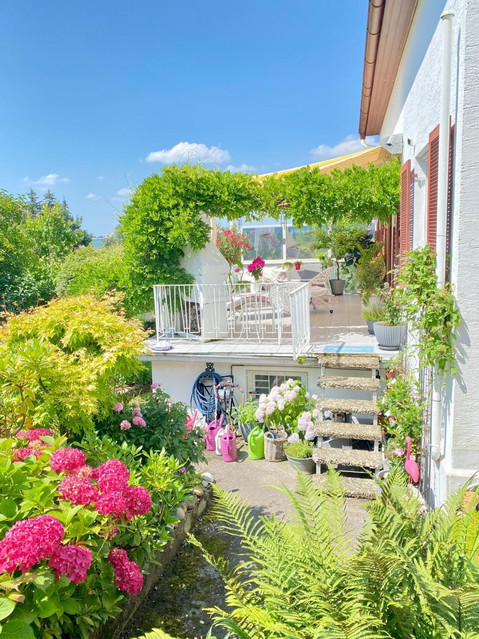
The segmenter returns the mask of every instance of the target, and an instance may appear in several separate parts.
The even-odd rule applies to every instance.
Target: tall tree
[[[27,208],[28,212],[32,217],[36,217],[36,216],[41,214],[42,206],[39,200],[36,192],[31,188],[27,195]]]

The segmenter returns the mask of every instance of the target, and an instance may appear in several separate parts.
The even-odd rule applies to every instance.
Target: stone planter
[[[315,470],[315,463],[311,457],[305,458],[297,458],[286,455],[287,458],[290,464],[293,468],[298,470],[305,474],[314,474]]]
[[[375,322],[370,320],[366,320],[369,334],[374,335],[374,324]]]
[[[407,325],[393,326],[387,325],[381,322],[374,322],[374,333],[377,339],[379,348],[382,350],[398,350],[405,344],[407,335]]]
[[[332,294],[338,296],[339,296],[343,295],[344,291],[345,284],[345,280],[339,279],[330,279],[329,281],[331,288]]]

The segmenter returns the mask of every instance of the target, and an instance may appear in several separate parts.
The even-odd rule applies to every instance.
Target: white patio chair
[[[329,312],[333,314],[333,309],[330,303],[331,294],[328,285],[328,283],[334,266],[330,266],[311,279],[309,282],[310,286],[310,304],[314,310],[317,310],[317,305],[324,304],[329,308]]]

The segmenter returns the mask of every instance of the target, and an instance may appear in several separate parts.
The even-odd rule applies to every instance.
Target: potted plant
[[[385,315],[383,319],[374,323],[374,333],[377,339],[379,348],[383,350],[397,350],[402,347],[406,340],[407,332],[407,324],[404,319],[399,300],[395,293],[395,290],[386,286],[382,293],[381,298],[384,303],[384,307]]]
[[[258,407],[257,403],[251,396],[248,401],[239,406],[235,407],[232,412],[232,415],[235,421],[235,425],[239,430],[244,440],[247,441],[250,432],[259,424],[255,414]]]
[[[374,334],[374,323],[377,322],[384,321],[386,316],[384,306],[383,304],[372,304],[363,309],[362,313],[362,317],[366,320],[369,334]]]
[[[385,369],[385,374],[387,381],[395,378],[399,375],[403,373],[402,363],[399,357],[393,357],[385,363],[384,367]]]
[[[286,457],[284,451],[284,445],[287,439],[288,433],[296,432],[298,425],[298,419],[305,411],[309,411],[312,407],[309,395],[300,381],[289,379],[280,386],[274,386],[268,395],[261,395],[258,402],[258,407],[255,414],[257,420],[265,423],[267,428],[264,440],[264,452],[266,461],[283,461]]]
[[[298,271],[300,270],[302,265],[302,261],[298,260],[297,259],[294,263],[295,270]]]
[[[374,243],[368,248],[361,248],[361,256],[358,260],[356,271],[356,276],[361,297],[363,303],[369,306],[371,296],[383,287],[386,273],[386,269],[382,249],[382,243]]]
[[[284,448],[288,461],[292,467],[306,474],[313,474],[315,470],[315,463],[312,458],[313,448],[313,441],[298,440],[285,444]]]
[[[325,228],[316,229],[316,247],[320,249],[328,249],[331,253],[336,264],[336,269],[337,277],[330,280],[331,290],[334,295],[342,295],[344,291],[345,280],[340,278],[340,264],[345,263],[350,265],[354,263],[361,255],[360,249],[364,244],[368,235],[365,225],[356,223],[349,220],[344,220]]]

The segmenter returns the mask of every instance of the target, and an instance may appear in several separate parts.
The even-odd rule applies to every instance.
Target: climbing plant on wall
[[[154,174],[147,178],[138,186],[120,218],[120,231],[124,237],[125,257],[128,265],[130,284],[128,293],[130,305],[138,312],[151,310],[153,300],[151,288],[154,284],[188,283],[193,279],[180,264],[186,246],[199,250],[207,244],[209,236],[209,226],[205,220],[204,215],[232,220],[247,216],[260,208],[260,184],[249,174],[224,172],[216,169],[209,170],[199,165],[166,166],[160,174]]]

